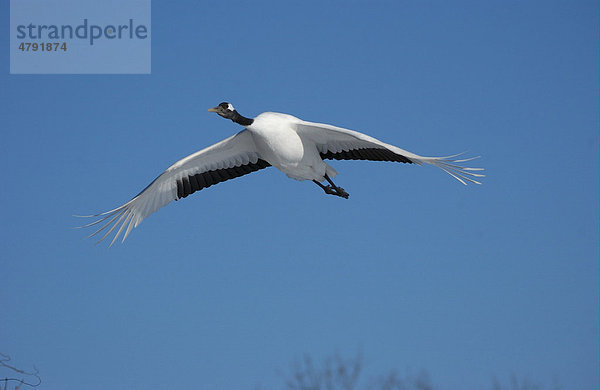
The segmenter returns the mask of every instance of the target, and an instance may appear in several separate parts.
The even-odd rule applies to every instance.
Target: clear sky
[[[2,226],[0,260],[0,352],[10,354],[20,367],[38,366],[46,389],[219,389],[282,388],[281,374],[293,359],[307,352],[317,360],[336,351],[349,357],[362,349],[368,373],[427,369],[437,389],[478,389],[514,374],[550,386],[555,379],[565,389],[599,389],[599,6],[597,1],[319,2],[274,3],[154,1],[152,9],[152,73],[148,75],[9,75],[8,38],[2,39],[0,93],[2,186],[0,192]],[[148,217],[121,246],[94,245],[73,215],[105,211],[128,201],[174,161],[237,132],[240,127],[205,110],[223,101],[231,101],[244,116],[275,111],[358,130],[421,155],[446,155],[466,151],[487,171],[483,186],[464,186],[435,168],[371,162],[331,162],[340,173],[335,182],[350,192],[350,200],[327,196],[311,182],[295,182],[273,168],[203,190]],[[0,2],[0,29],[8,32],[8,1]]]

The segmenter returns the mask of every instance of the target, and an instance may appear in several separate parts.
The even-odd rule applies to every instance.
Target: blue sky
[[[1,347],[20,367],[38,366],[46,389],[165,388],[204,388],[209,389],[282,388],[284,372],[293,359],[307,352],[318,360],[336,351],[348,357],[362,350],[367,376],[391,370],[428,370],[437,389],[479,389],[512,373],[550,386],[555,378],[566,390],[599,388],[599,36],[598,1],[316,3],[152,2],[152,75],[9,75],[8,39],[3,40],[0,62],[3,182],[0,193],[2,227],[0,265]],[[72,215],[108,211],[130,199],[174,161],[237,132],[239,127],[205,110],[228,100],[246,117],[271,110],[358,130],[421,155],[446,155],[466,151],[487,171],[483,186],[464,186],[435,168],[368,162],[332,162],[340,173],[335,182],[350,192],[350,200],[327,196],[312,183],[294,181],[272,168],[204,190],[153,214],[120,246],[93,245]],[[8,31],[9,2],[0,3],[2,29]]]

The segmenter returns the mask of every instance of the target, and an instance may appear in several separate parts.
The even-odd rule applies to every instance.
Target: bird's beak
[[[208,112],[218,112],[218,107],[213,107],[215,108],[210,108],[209,107]]]

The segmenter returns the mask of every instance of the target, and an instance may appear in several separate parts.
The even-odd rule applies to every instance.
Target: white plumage
[[[246,129],[220,142],[182,159],[171,166],[135,197],[123,205],[105,213],[89,216],[101,218],[83,227],[103,224],[91,236],[103,232],[100,242],[117,229],[110,245],[123,233],[123,242],[133,228],[138,226],[149,215],[170,202],[217,183],[247,174],[272,165],[294,180],[314,180],[326,193],[347,198],[348,194],[342,188],[335,186],[331,180],[338,173],[323,159],[351,159],[413,163],[418,165],[430,164],[440,168],[463,184],[472,183],[481,184],[475,179],[484,175],[476,172],[484,169],[464,167],[457,165],[472,159],[455,160],[456,156],[440,157],[423,157],[383,142],[359,132],[325,124],[304,121],[291,115],[269,112],[262,113],[252,120],[238,114],[231,104],[225,102],[210,110],[237,123],[244,125]],[[322,180],[328,180],[331,186],[321,185]]]

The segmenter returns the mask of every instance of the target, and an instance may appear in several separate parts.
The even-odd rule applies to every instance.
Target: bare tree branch
[[[392,371],[385,375],[379,375],[367,381],[361,380],[362,368],[362,358],[360,354],[354,358],[344,359],[337,353],[324,360],[321,365],[315,364],[309,355],[305,355],[302,359],[294,362],[285,384],[288,390],[357,390],[361,389],[372,390],[435,390],[427,371],[421,371],[416,374],[408,373],[400,376],[396,371]],[[491,390],[542,390],[547,388],[538,383],[533,382],[526,378],[521,378],[513,374],[508,381],[508,385],[504,386],[497,378],[493,377]],[[555,379],[552,390],[561,390]]]
[[[38,370],[34,365],[33,370],[35,371],[26,371],[13,366],[7,363],[11,360],[10,356],[0,352],[0,368],[5,368],[10,372],[20,374],[27,377],[32,377],[36,379],[38,383],[27,382],[22,376],[20,379],[6,376],[3,380],[4,382],[4,390],[8,390],[8,383],[13,381],[19,383],[15,386],[15,390],[18,390],[24,385],[32,387],[36,387],[40,385],[42,381]]]

